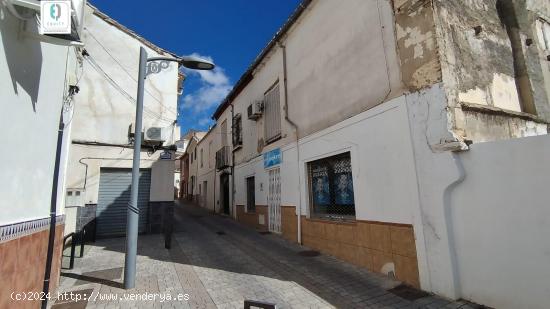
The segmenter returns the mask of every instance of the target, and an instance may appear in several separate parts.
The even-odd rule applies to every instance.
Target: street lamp
[[[124,276],[124,289],[130,289],[135,287],[136,263],[138,230],[139,214],[139,209],[137,203],[138,199],[139,177],[140,158],[141,146],[141,137],[143,110],[144,84],[147,75],[157,73],[168,67],[170,62],[177,62],[181,65],[190,69],[201,70],[211,70],[215,67],[212,62],[193,56],[186,56],[178,58],[160,57],[147,58],[147,51],[142,47],[140,47],[140,53],[138,83],[137,93],[133,159],[131,190],[131,198],[127,208],[126,248]]]

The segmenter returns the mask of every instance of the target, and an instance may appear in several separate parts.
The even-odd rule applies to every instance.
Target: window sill
[[[356,218],[354,217],[334,218],[328,217],[314,216],[316,217],[311,217],[307,218],[307,220],[325,223],[342,224],[356,224],[357,222]]]
[[[486,114],[490,114],[502,116],[513,117],[545,124],[548,124],[548,122],[536,115],[524,112],[521,112],[504,109],[498,107],[480,104],[461,102],[460,105],[461,109],[465,111],[469,111],[481,113]]]
[[[266,146],[275,142],[281,139],[282,139],[282,135],[280,134],[278,134],[278,135],[267,140],[266,141]]]

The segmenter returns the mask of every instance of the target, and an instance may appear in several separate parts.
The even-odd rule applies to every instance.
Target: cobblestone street
[[[244,299],[273,303],[282,308],[476,308],[472,304],[464,302],[452,302],[417,291],[397,292],[403,289],[399,282],[348,264],[326,255],[308,257],[298,254],[307,249],[290,243],[275,235],[269,234],[265,235],[240,225],[231,219],[213,215],[193,206],[177,205],[175,213],[175,233],[171,250],[164,249],[164,241],[161,235],[141,235],[139,241],[136,288],[128,291],[122,289],[125,239],[119,238],[100,240],[88,247],[84,258],[77,258],[75,267],[72,271],[62,270],[60,292],[78,291],[84,300],[76,303],[60,299],[52,303],[54,309],[67,308],[243,308]],[[184,295],[188,300],[171,301],[151,300],[134,300],[124,299],[125,293],[139,296],[145,293],[156,293],[164,297],[168,294],[173,298]]]

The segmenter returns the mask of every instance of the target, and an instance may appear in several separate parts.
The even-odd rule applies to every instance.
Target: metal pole
[[[134,139],[134,146],[131,191],[131,199],[127,209],[126,249],[124,279],[124,289],[130,289],[135,288],[136,264],[138,229],[139,215],[139,209],[137,204],[138,198],[139,177],[141,142],[142,121],[144,88],[144,83],[146,76],[147,53],[143,47],[140,47],[140,56],[137,95],[136,108],[136,113]]]

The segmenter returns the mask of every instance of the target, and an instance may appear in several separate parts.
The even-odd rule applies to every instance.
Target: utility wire
[[[101,42],[86,28],[85,29],[88,33],[100,46],[121,69],[133,80],[137,82],[137,79],[123,66]],[[162,106],[164,107],[164,110],[174,114],[175,115],[177,115],[177,112],[175,112],[170,109],[165,105],[164,106],[163,102],[145,88],[145,92],[148,94],[156,101]]]
[[[130,102],[133,104],[136,104],[136,100],[129,94],[115,81],[100,67],[90,54],[83,58],[101,75],[121,94]],[[173,122],[173,120],[162,116],[162,115],[151,110],[148,107],[144,106],[144,111],[145,115],[153,119],[157,119],[168,122]]]

